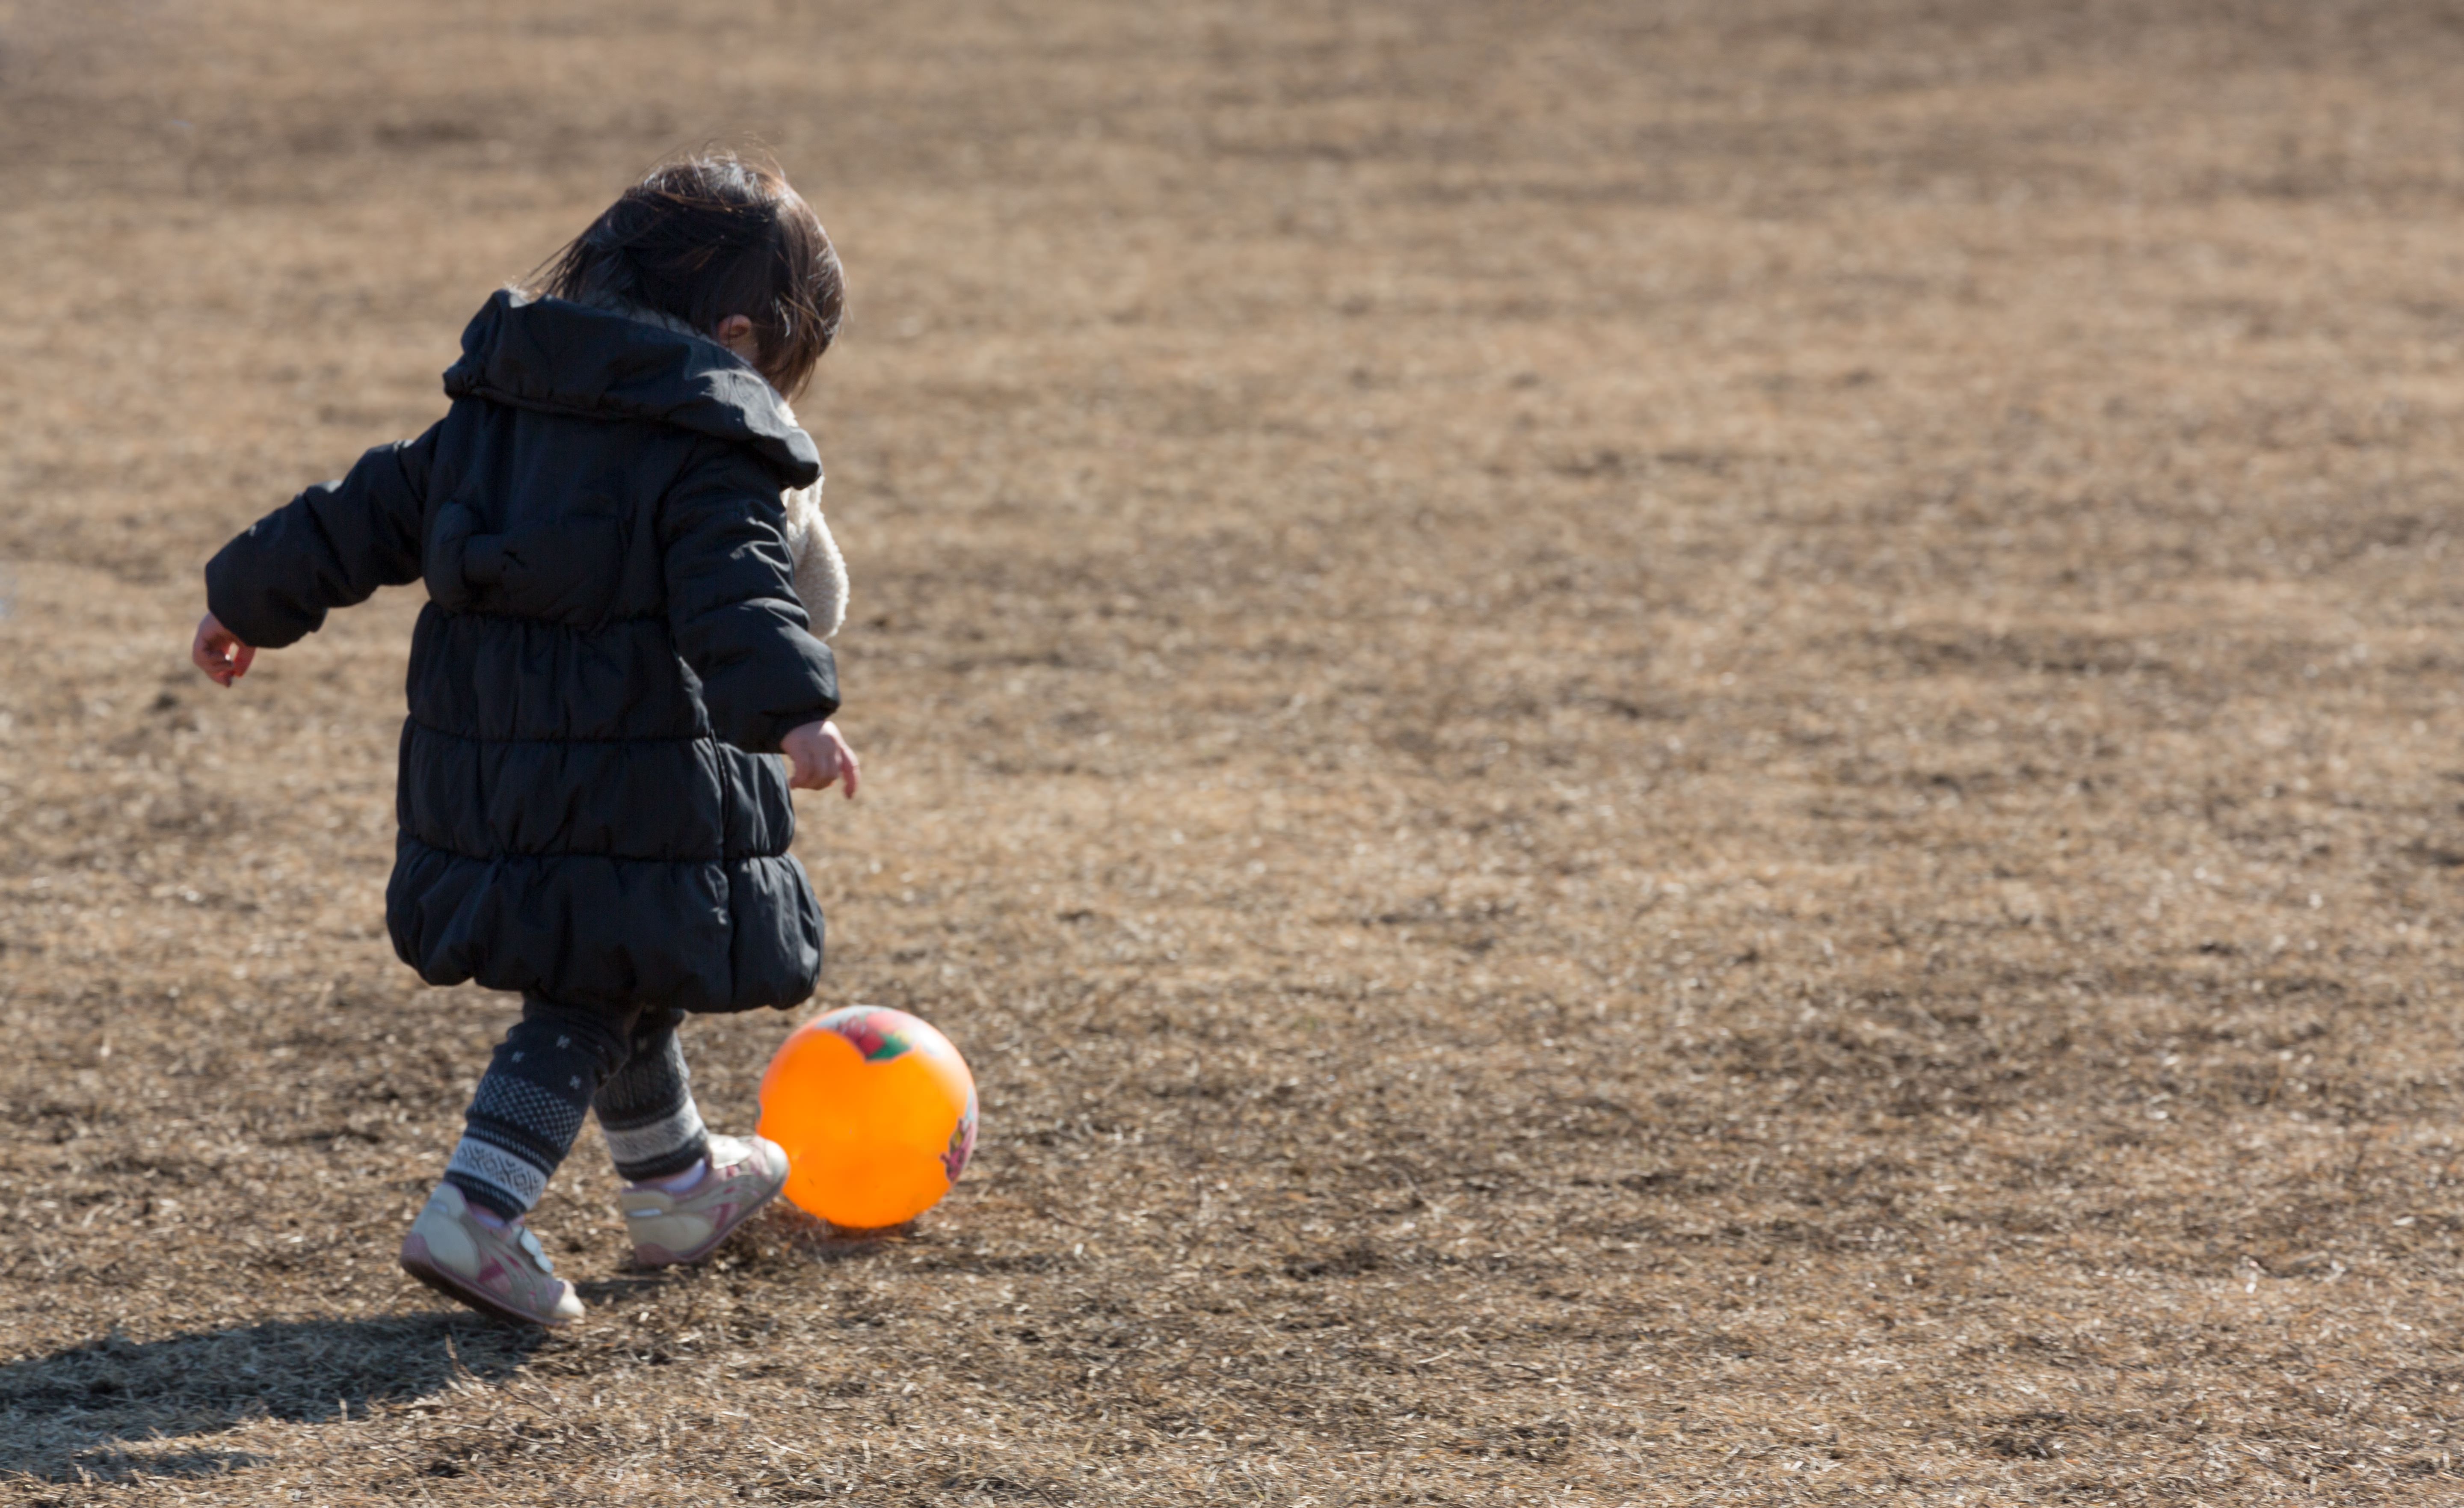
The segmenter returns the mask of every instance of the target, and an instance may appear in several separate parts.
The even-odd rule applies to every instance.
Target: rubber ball
[[[782,1146],[791,1164],[784,1193],[795,1206],[837,1227],[864,1230],[900,1225],[926,1211],[945,1196],[963,1171],[975,1146],[979,1106],[971,1073],[958,1052],[940,1031],[914,1015],[885,1008],[855,1006],[835,1010],[798,1027],[776,1053],[761,1080],[759,1133]]]

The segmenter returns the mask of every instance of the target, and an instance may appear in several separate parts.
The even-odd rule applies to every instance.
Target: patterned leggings
[[[511,1220],[535,1207],[552,1174],[567,1154],[586,1114],[596,1111],[619,1174],[630,1183],[683,1172],[705,1157],[707,1141],[676,1032],[685,1013],[661,1007],[614,1011],[561,1005],[526,996],[520,1019],[500,1043],[466,1114],[465,1131],[444,1174],[470,1201]]]

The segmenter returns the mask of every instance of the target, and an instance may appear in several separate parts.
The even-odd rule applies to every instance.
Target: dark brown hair
[[[757,333],[759,370],[781,393],[792,396],[802,389],[837,333],[844,306],[843,274],[836,253],[817,217],[774,166],[722,152],[698,154],[656,166],[527,280],[531,292],[593,304],[629,302],[668,315],[708,334],[732,314],[749,318]]]

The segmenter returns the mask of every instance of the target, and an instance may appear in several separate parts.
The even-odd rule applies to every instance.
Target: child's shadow
[[[442,1390],[460,1375],[493,1382],[513,1373],[547,1338],[540,1330],[498,1325],[473,1316],[419,1315],[371,1320],[266,1323],[136,1342],[114,1334],[66,1350],[0,1365],[0,1483],[13,1476],[54,1481],[121,1478],[132,1475],[198,1476],[253,1464],[259,1459],[243,1452],[177,1444],[257,1418],[317,1423],[363,1415],[377,1404],[410,1400]]]

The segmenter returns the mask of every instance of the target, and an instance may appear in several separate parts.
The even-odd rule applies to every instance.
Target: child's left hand
[[[255,649],[235,637],[209,610],[200,622],[192,646],[192,662],[217,684],[227,688],[247,672],[253,659]]]
[[[789,782],[791,788],[822,789],[843,778],[846,798],[854,799],[859,782],[859,764],[850,746],[832,721],[824,721],[798,726],[783,737],[780,746],[793,766]]]

